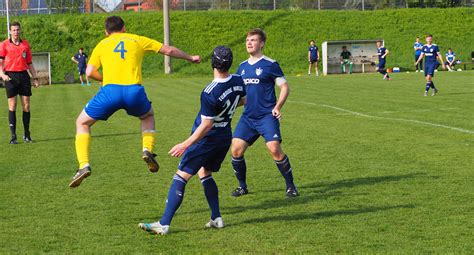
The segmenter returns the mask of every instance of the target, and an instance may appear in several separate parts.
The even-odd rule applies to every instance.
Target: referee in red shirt
[[[21,30],[21,25],[17,22],[13,22],[9,26],[11,38],[4,41],[0,44],[0,75],[5,84],[8,101],[9,111],[9,125],[12,137],[9,144],[18,144],[16,133],[16,113],[17,95],[20,95],[23,111],[23,117],[24,135],[23,139],[25,143],[33,142],[32,141],[29,128],[30,122],[30,96],[32,95],[31,88],[31,81],[27,70],[29,70],[34,80],[33,87],[38,87],[39,85],[36,71],[32,63],[32,56],[29,43],[27,41],[20,38]]]

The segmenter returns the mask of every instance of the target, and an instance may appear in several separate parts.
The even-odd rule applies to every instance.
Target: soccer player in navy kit
[[[83,76],[85,76],[87,84],[89,87],[91,85],[86,74],[87,60],[88,56],[84,52],[83,48],[80,48],[78,53],[74,55],[71,59],[71,60],[77,64],[79,76],[81,83],[82,86],[84,86],[84,83]]]
[[[389,50],[385,48],[382,44],[382,41],[377,41],[376,43],[377,47],[377,51],[378,59],[379,62],[377,66],[377,71],[383,75],[384,75],[383,79],[386,80],[391,80],[385,68],[386,61],[386,57],[389,53]]]
[[[218,189],[211,172],[218,172],[232,142],[231,120],[237,106],[245,102],[245,86],[240,76],[228,74],[233,60],[232,51],[228,48],[220,45],[214,49],[211,62],[214,72],[214,80],[201,92],[201,107],[193,126],[191,136],[183,142],[174,146],[169,152],[170,156],[178,157],[183,156],[168,193],[165,211],[161,219],[153,223],[139,223],[140,228],[153,234],[167,235],[172,218],[182,202],[187,182],[194,175],[198,174],[204,189],[205,195],[212,213],[210,221],[205,226],[209,228],[223,228],[224,224],[219,210]]]
[[[447,67],[450,72],[452,72],[456,64],[455,62],[456,58],[456,54],[453,52],[451,48],[449,48],[447,53],[445,54],[446,58],[445,66]]]
[[[442,56],[439,49],[437,45],[432,43],[432,35],[427,35],[426,40],[427,44],[423,46],[421,55],[415,63],[415,67],[425,56],[425,69],[424,71],[426,79],[426,84],[424,96],[427,96],[430,88],[433,88],[432,97],[438,93],[438,89],[435,86],[432,80],[435,71],[439,65],[439,62],[437,62],[437,57],[442,65],[443,69],[446,69],[443,60]]]
[[[310,44],[310,45],[308,49],[308,60],[309,64],[308,71],[308,75],[311,75],[311,70],[314,63],[314,65],[316,76],[319,76],[318,63],[320,56],[318,47],[315,45],[315,41],[311,39]]]
[[[421,54],[422,49],[423,45],[424,44],[420,43],[420,38],[418,37],[417,36],[416,41],[414,44],[415,56],[415,61],[417,61]],[[423,65],[420,61],[418,65],[416,65],[416,72],[420,72],[419,71],[423,72]]]
[[[247,33],[246,42],[246,48],[250,58],[240,64],[237,74],[241,75],[244,81],[247,95],[247,99],[243,113],[238,123],[234,132],[234,138],[232,142],[232,164],[236,177],[239,182],[239,186],[231,194],[236,197],[248,194],[246,179],[246,172],[247,170],[244,155],[246,149],[250,146],[261,136],[265,138],[266,145],[286,183],[286,196],[291,197],[299,196],[293,181],[292,169],[288,158],[283,151],[281,147],[280,121],[281,115],[281,110],[289,94],[289,86],[279,65],[276,61],[264,56],[262,51],[266,41],[266,36],[263,30],[259,29],[253,29]],[[276,100],[275,89],[276,84],[280,89],[280,94],[278,100]]]

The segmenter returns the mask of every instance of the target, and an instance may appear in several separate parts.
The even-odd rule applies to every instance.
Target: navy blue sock
[[[431,83],[429,82],[426,83],[425,91],[428,92],[431,86]]]
[[[16,136],[16,112],[14,111],[9,111],[9,125],[11,133],[12,136]]]
[[[166,204],[165,211],[160,221],[160,225],[170,225],[172,219],[176,211],[179,207],[182,202],[184,196],[185,188],[187,181],[181,177],[176,173],[173,178],[173,181],[169,190],[168,196]]]
[[[384,69],[378,71],[383,75],[387,74],[386,70]]]
[[[275,160],[275,162],[278,168],[285,180],[287,188],[295,188],[293,181],[292,169],[290,163],[289,159],[286,154],[285,157],[281,160],[279,161]]]
[[[209,175],[200,179],[203,186],[205,195],[211,210],[211,219],[214,220],[218,217],[221,217],[219,206],[218,192],[218,188],[215,181],[212,176],[213,175]]]
[[[432,89],[436,89],[433,81],[431,81],[431,87]]]
[[[243,188],[247,188],[246,179],[246,164],[244,156],[237,158],[232,157],[232,164],[234,171],[235,175],[239,182],[239,186]]]

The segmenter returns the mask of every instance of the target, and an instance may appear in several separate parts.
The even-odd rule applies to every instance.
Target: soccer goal
[[[339,74],[343,73],[341,66],[341,57],[342,47],[345,46],[352,56],[352,73],[361,73],[376,72],[377,50],[376,42],[379,41],[385,42],[383,39],[377,39],[375,40],[358,40],[336,41],[326,41],[322,43],[322,53],[323,73],[324,75],[331,74]],[[348,71],[349,63],[347,63],[346,72]]]
[[[33,64],[37,73],[38,78],[41,85],[51,85],[51,70],[50,53],[48,52],[39,52],[37,53],[32,53],[32,56]]]

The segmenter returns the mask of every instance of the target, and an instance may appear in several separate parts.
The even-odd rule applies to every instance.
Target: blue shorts
[[[148,99],[143,86],[139,85],[116,85],[110,84],[102,87],[99,91],[89,102],[85,107],[85,111],[89,116],[95,120],[106,120],[114,113],[120,109],[125,109],[128,114],[134,116],[139,117],[150,111],[151,107],[151,103]]]
[[[378,69],[381,70],[385,69],[385,63],[386,63],[385,59],[381,59],[383,60],[380,60],[378,65]]]
[[[311,58],[310,61],[310,63],[314,63],[318,61],[318,58]]]
[[[220,168],[222,163],[226,156],[231,144],[231,136],[227,137],[229,138],[217,139],[212,140],[208,138],[204,138],[199,141],[188,148],[183,155],[179,165],[178,169],[194,176],[203,166],[207,171],[217,172]]]
[[[265,142],[276,141],[282,141],[280,130],[280,125],[279,121],[275,117],[269,114],[258,119],[254,119],[250,118],[245,115],[242,115],[235,129],[234,134],[234,138],[238,138],[245,141],[251,145],[261,136],[264,136]]]
[[[425,64],[424,72],[425,76],[431,75],[429,76],[434,77],[434,73],[437,68],[439,67],[439,63],[437,62],[433,62],[435,63],[425,63]]]
[[[78,65],[78,71],[79,75],[85,75],[86,73],[86,67],[85,66],[83,67],[79,67]]]
[[[419,58],[421,54],[417,54],[419,55],[415,55],[415,62],[418,61]],[[422,63],[421,61],[420,63]]]

